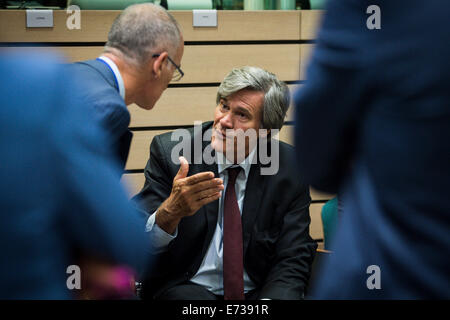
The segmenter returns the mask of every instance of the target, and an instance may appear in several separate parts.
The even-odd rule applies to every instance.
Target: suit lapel
[[[260,207],[266,184],[266,176],[260,174],[260,164],[252,164],[246,186],[242,217],[243,240],[244,252],[244,257],[248,246],[254,224],[260,210]]]
[[[207,226],[205,241],[203,245],[201,257],[204,257],[212,238],[215,231],[217,225],[218,213],[218,209],[219,201],[217,200],[202,207],[203,212],[198,212],[198,214],[203,214],[206,220]],[[205,172],[210,171],[214,173],[215,177],[219,177],[218,168],[217,164],[215,162],[211,164],[207,164],[202,161],[201,160],[202,164],[198,166],[198,172],[193,173]],[[210,146],[210,140],[204,141],[202,143],[202,153],[209,144]],[[212,123],[203,128],[202,133],[210,127]],[[212,150],[212,155],[215,156],[214,150]],[[195,154],[193,158],[195,160]],[[194,151],[194,149],[191,150]],[[199,159],[196,160],[199,161]]]
[[[209,244],[210,243],[215,230],[217,225],[218,215],[218,207],[219,201],[217,200],[208,204],[203,207],[204,213],[207,223],[207,232],[205,242],[202,251],[202,257],[205,254]],[[211,171],[215,173],[215,177],[219,177],[217,165],[213,164],[214,165],[206,165],[203,171]]]

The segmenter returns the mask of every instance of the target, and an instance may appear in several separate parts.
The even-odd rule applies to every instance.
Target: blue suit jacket
[[[120,170],[116,162],[111,160],[104,132],[94,118],[92,108],[81,102],[76,79],[59,65],[52,62],[55,58],[33,58],[16,54],[15,58],[0,56],[0,195],[0,245],[2,252],[0,263],[0,299],[51,299],[70,298],[74,292],[67,289],[66,282],[70,274],[66,273],[68,266],[79,263],[72,254],[76,251],[114,263],[129,265],[139,272],[146,268],[148,241],[145,231],[145,219],[131,207],[117,177]]]
[[[90,61],[79,62],[72,65],[72,69],[81,80],[82,89],[80,92],[86,104],[94,107],[96,115],[109,136],[112,144],[111,147],[122,168],[125,168],[132,137],[132,133],[128,128],[130,121],[130,115],[126,105],[119,93],[119,89],[112,70],[104,62],[97,60],[88,60]]]
[[[437,0],[411,0],[407,2],[386,0],[330,0],[317,41],[317,46],[308,69],[306,83],[296,95],[296,141],[300,169],[314,187],[331,192],[339,191],[344,205],[342,217],[331,249],[335,251],[324,268],[313,297],[322,298],[450,298],[450,62],[450,29],[445,24],[450,14],[450,2]],[[378,5],[381,10],[381,29],[369,30],[365,24],[370,15],[365,12],[370,5]],[[372,265],[380,266],[381,290],[367,288],[367,280],[373,274],[366,269]]]

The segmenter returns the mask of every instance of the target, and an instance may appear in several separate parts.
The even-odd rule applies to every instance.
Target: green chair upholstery
[[[80,7],[80,9],[85,10],[123,10],[128,6],[133,4],[142,3],[153,3],[153,0],[70,0],[68,2],[68,6],[72,5],[76,5]]]
[[[322,10],[324,9],[326,4],[326,0],[310,0],[310,8],[313,10]]]
[[[334,233],[338,222],[338,198],[334,197],[325,203],[322,209],[321,213],[323,229],[324,237],[324,247],[326,250],[330,250],[331,242]]]

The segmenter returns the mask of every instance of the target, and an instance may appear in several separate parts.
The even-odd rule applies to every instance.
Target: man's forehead
[[[249,105],[253,107],[257,107],[258,105],[262,105],[264,97],[264,92],[245,88],[233,93],[227,97],[221,98],[225,101],[228,102],[236,102],[240,106],[245,107]]]

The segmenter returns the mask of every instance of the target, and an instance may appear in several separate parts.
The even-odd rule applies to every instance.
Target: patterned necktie
[[[224,296],[224,300],[244,300],[243,265],[243,253],[242,226],[241,217],[235,190],[235,184],[237,176],[242,168],[228,168],[228,181],[224,203],[224,218],[223,241],[223,274]]]

